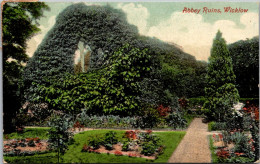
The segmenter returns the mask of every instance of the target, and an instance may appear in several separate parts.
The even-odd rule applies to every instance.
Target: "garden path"
[[[187,130],[186,134],[179,145],[170,158],[168,162],[171,163],[211,163],[211,153],[209,148],[208,131],[207,133],[208,128],[207,124],[203,123],[202,122],[202,118],[195,118],[192,122]]]

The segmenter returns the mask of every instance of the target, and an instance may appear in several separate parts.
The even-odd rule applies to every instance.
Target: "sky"
[[[254,37],[259,35],[259,2],[141,2],[143,3],[135,2],[114,3],[108,3],[112,7],[123,10],[127,16],[127,21],[131,24],[137,26],[140,35],[155,37],[163,41],[177,44],[186,52],[194,56],[198,60],[208,61],[213,40],[218,30],[220,30],[228,44],[241,40]],[[50,10],[44,12],[44,16],[39,20],[41,32],[30,39],[27,43],[28,44],[27,53],[31,57],[43,39],[45,35],[53,26],[56,18],[59,13],[68,6],[74,4],[71,2],[64,3],[58,2],[45,2],[49,5]],[[247,9],[247,12],[237,13],[224,12],[224,7],[230,7],[233,9]],[[107,5],[107,3],[85,3],[87,5]],[[200,10],[200,12],[188,12],[188,10],[196,11]],[[208,9],[206,14],[204,9]],[[78,52],[76,52],[76,56],[78,56]]]

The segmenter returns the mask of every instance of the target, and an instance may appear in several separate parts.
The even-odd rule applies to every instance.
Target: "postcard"
[[[161,2],[147,1],[111,2],[107,1],[57,2],[39,2],[3,1],[2,6],[2,46],[3,122],[3,163],[157,163],[259,163],[259,2],[191,2],[173,1]]]

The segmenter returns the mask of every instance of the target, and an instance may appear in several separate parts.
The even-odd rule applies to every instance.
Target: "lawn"
[[[96,136],[103,135],[111,130],[95,130],[89,131],[79,133],[74,136],[75,142],[74,144],[69,146],[69,148],[66,153],[62,157],[62,162],[65,163],[146,163],[150,162],[161,163],[166,163],[175,149],[176,149],[181,140],[184,136],[186,132],[181,131],[177,132],[156,132],[154,133],[162,139],[163,143],[166,147],[163,154],[158,157],[158,159],[152,161],[141,158],[132,157],[124,156],[117,156],[110,154],[111,155],[105,154],[97,154],[93,153],[81,152],[83,146],[88,139]],[[22,163],[23,161],[29,163],[41,162],[52,163],[56,163],[58,158],[54,158],[55,154],[51,153],[45,153],[47,154],[42,154],[30,156],[22,157],[5,157],[6,162]],[[118,136],[123,135],[125,131],[119,130],[113,130],[118,133]]]
[[[41,139],[48,139],[48,130],[51,128],[45,127],[40,127],[38,128],[26,128],[24,129],[24,133],[19,133],[15,132],[8,134],[4,134],[4,139],[21,139],[30,138],[39,137]]]
[[[210,148],[212,160],[212,163],[218,163],[218,159],[216,153],[215,152],[216,148],[214,147],[213,142],[212,135],[209,136]]]

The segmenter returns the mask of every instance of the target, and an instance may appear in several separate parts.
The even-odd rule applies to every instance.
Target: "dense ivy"
[[[63,73],[73,73],[74,66],[74,55],[80,40],[91,48],[90,70],[96,69],[103,65],[109,56],[106,59],[103,53],[112,55],[114,51],[128,43],[140,49],[148,48],[152,59],[150,59],[154,66],[161,70],[160,66],[161,62],[166,63],[170,62],[171,66],[178,66],[178,69],[186,70],[190,68],[194,70],[196,63],[195,58],[172,45],[168,44],[157,39],[138,35],[138,31],[136,27],[127,23],[125,14],[120,10],[114,9],[109,6],[87,6],[82,3],[69,6],[65,9],[57,16],[55,25],[48,33],[28,63],[26,67],[24,75],[27,99],[32,99],[38,94],[35,89],[36,86],[31,86],[32,82],[47,85],[50,78],[58,79],[65,75]],[[192,75],[188,83],[184,83],[186,80],[179,81],[179,79],[183,79],[181,75],[174,85],[178,88],[182,88],[183,84],[185,84],[185,87],[194,86],[192,82]],[[186,79],[193,73],[191,70],[189,75],[188,73]],[[178,90],[171,89],[170,92],[175,92]],[[179,90],[177,96],[183,93]],[[170,85],[165,81],[164,86]],[[171,77],[172,79],[176,77]]]
[[[138,111],[141,102],[137,100],[137,96],[140,95],[140,83],[144,77],[148,76],[151,69],[150,57],[147,53],[147,49],[142,50],[126,45],[109,56],[101,69],[86,73],[74,75],[69,74],[61,79],[49,82],[52,85],[35,84],[40,94],[35,100],[39,102],[44,102],[49,104],[51,108],[71,113],[78,113],[81,109],[86,108],[90,110],[90,112],[99,113],[121,114],[123,113],[132,115],[137,109]]]

